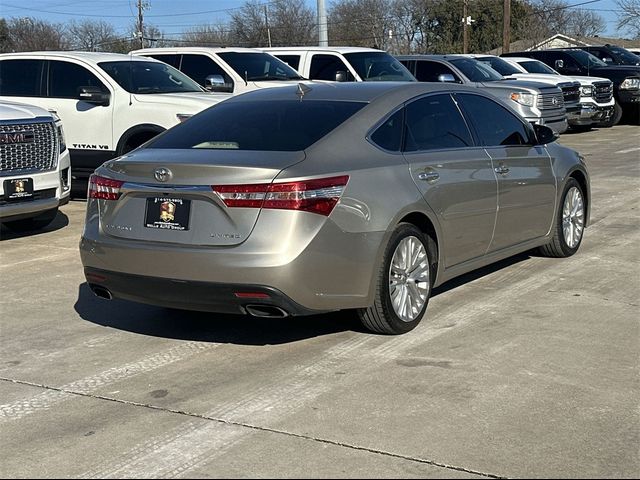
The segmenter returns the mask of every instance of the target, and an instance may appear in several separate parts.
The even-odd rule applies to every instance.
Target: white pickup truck
[[[53,221],[57,214],[59,206],[68,202],[70,193],[70,160],[60,119],[50,112],[34,106],[10,102],[0,102],[0,224],[14,231],[27,231],[44,227]]]

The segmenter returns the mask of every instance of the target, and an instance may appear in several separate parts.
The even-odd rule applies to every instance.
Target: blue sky
[[[0,15],[6,18],[18,16],[30,16],[54,22],[63,22],[73,19],[80,20],[84,18],[101,19],[112,23],[119,33],[126,34],[137,17],[137,0],[0,0]],[[213,24],[226,22],[230,12],[244,5],[244,0],[145,0],[149,6],[145,11],[145,21],[157,26],[169,36],[174,36],[189,29],[193,26],[205,23]],[[614,0],[599,0],[581,7],[596,11],[605,18],[607,25],[605,36],[618,36],[615,27],[619,14]],[[306,0],[307,4],[315,10],[317,0]],[[586,0],[567,0],[571,4],[582,3]],[[328,8],[331,0],[324,0]]]

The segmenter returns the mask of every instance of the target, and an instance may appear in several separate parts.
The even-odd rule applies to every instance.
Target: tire
[[[620,122],[623,113],[622,108],[618,103],[615,103],[613,113],[609,120],[596,124],[597,127],[604,128],[608,128],[612,127]]]
[[[362,325],[372,332],[397,335],[405,333],[415,328],[421,320],[426,310],[430,296],[435,271],[433,261],[435,257],[434,248],[435,243],[413,224],[401,223],[393,233],[385,249],[382,262],[377,273],[377,283],[373,306],[357,310]],[[402,257],[412,246],[416,256],[407,268]]]
[[[7,222],[3,224],[10,230],[17,233],[32,231],[41,229],[49,225],[56,217],[58,212],[58,208],[48,210],[34,217]]]
[[[574,178],[570,178],[565,185],[563,190],[562,199],[556,213],[556,223],[553,230],[553,236],[551,242],[539,248],[539,252],[543,255],[549,257],[562,258],[571,256],[575,254],[579,248],[584,234],[584,222],[586,210],[586,201],[582,188]],[[579,206],[576,197],[576,191],[579,196]],[[579,234],[575,233],[579,230]]]

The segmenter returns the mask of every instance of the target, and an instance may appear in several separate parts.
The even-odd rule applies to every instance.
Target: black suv
[[[613,82],[616,104],[614,108],[614,113],[605,126],[612,126],[619,122],[624,112],[630,118],[633,123],[640,123],[640,66],[632,65],[609,65],[584,50],[583,49],[556,49],[506,53],[501,56],[507,57],[511,56],[535,58],[545,63],[563,75],[572,76],[582,75],[587,76],[603,77],[609,79]]]
[[[579,49],[590,53],[609,65],[640,65],[640,57],[636,55],[624,48],[615,45],[605,44],[606,45],[594,46],[573,47],[570,49]]]

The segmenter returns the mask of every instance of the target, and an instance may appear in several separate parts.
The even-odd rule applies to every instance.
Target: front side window
[[[384,52],[362,52],[358,53],[348,53],[343,55],[363,81],[415,81],[415,79],[403,64],[392,56]]]
[[[393,114],[385,121],[381,124],[371,136],[371,141],[383,149],[394,152],[398,152],[401,148],[403,129],[403,123],[404,111],[401,109]]]
[[[211,75],[219,75],[223,77],[225,83],[233,87],[233,82],[229,75],[215,62],[206,55],[183,54],[180,70],[192,79],[202,86],[206,85],[205,79]]]
[[[94,87],[99,88],[103,93],[108,93],[107,87],[91,72],[86,68],[80,65],[74,63],[59,61],[50,61],[49,71],[48,92],[48,97],[61,98],[78,99],[81,87]]]
[[[285,80],[294,80],[302,78],[297,71],[276,57],[266,53],[251,53],[229,52],[227,53],[218,53],[218,56],[225,62],[243,79],[250,81]]]
[[[477,95],[469,94],[456,94],[456,98],[460,99],[467,119],[473,124],[482,146],[501,146],[524,145],[529,144],[530,132],[522,121],[507,109],[491,99]]]
[[[17,96],[34,97],[41,96],[41,80],[44,61],[41,60],[17,59],[15,60],[4,60],[0,61],[0,95],[9,96]]]
[[[340,58],[334,55],[317,54],[312,57],[309,76],[311,80],[320,80],[335,81],[337,72],[344,72],[347,76],[347,81],[353,81],[355,80],[348,68]]]
[[[620,47],[610,47],[611,52],[615,55],[617,60],[622,64],[627,65],[636,65],[640,64],[640,57],[634,54],[628,50],[624,48]]]
[[[456,82],[460,83],[460,79],[453,71],[453,70],[446,65],[439,62],[423,60],[418,60],[416,67],[416,78],[422,82],[436,82],[440,81],[438,76],[447,74],[452,76]]]
[[[175,68],[179,68],[180,58],[180,54],[159,54],[153,53],[155,54],[144,55],[163,62],[170,65]]]
[[[448,94],[426,96],[407,105],[406,109],[405,130],[405,152],[469,147],[473,145],[473,140],[464,120],[457,106]]]
[[[202,92],[203,90],[197,83],[178,70],[164,63],[128,60],[126,61],[102,62],[97,64],[125,90],[130,93],[139,94],[146,94],[192,92]]]
[[[300,61],[300,55],[293,55],[277,54],[275,56],[287,64],[292,68],[296,70],[298,70]]]
[[[182,149],[211,149],[277,151],[299,151],[305,149],[329,133],[367,104],[362,102],[298,100],[270,100],[266,101],[230,101],[222,102],[193,117],[187,122],[178,125],[151,141],[147,148]]]
[[[558,73],[554,70],[542,62],[535,60],[528,61],[520,61],[519,64],[529,73],[550,74],[557,75]]]
[[[598,67],[603,66],[607,66],[606,63],[601,60],[595,56],[585,51],[581,50],[573,50],[570,56],[565,54],[566,56],[570,58],[576,63],[580,65],[585,68]],[[564,63],[567,63],[566,59]]]

